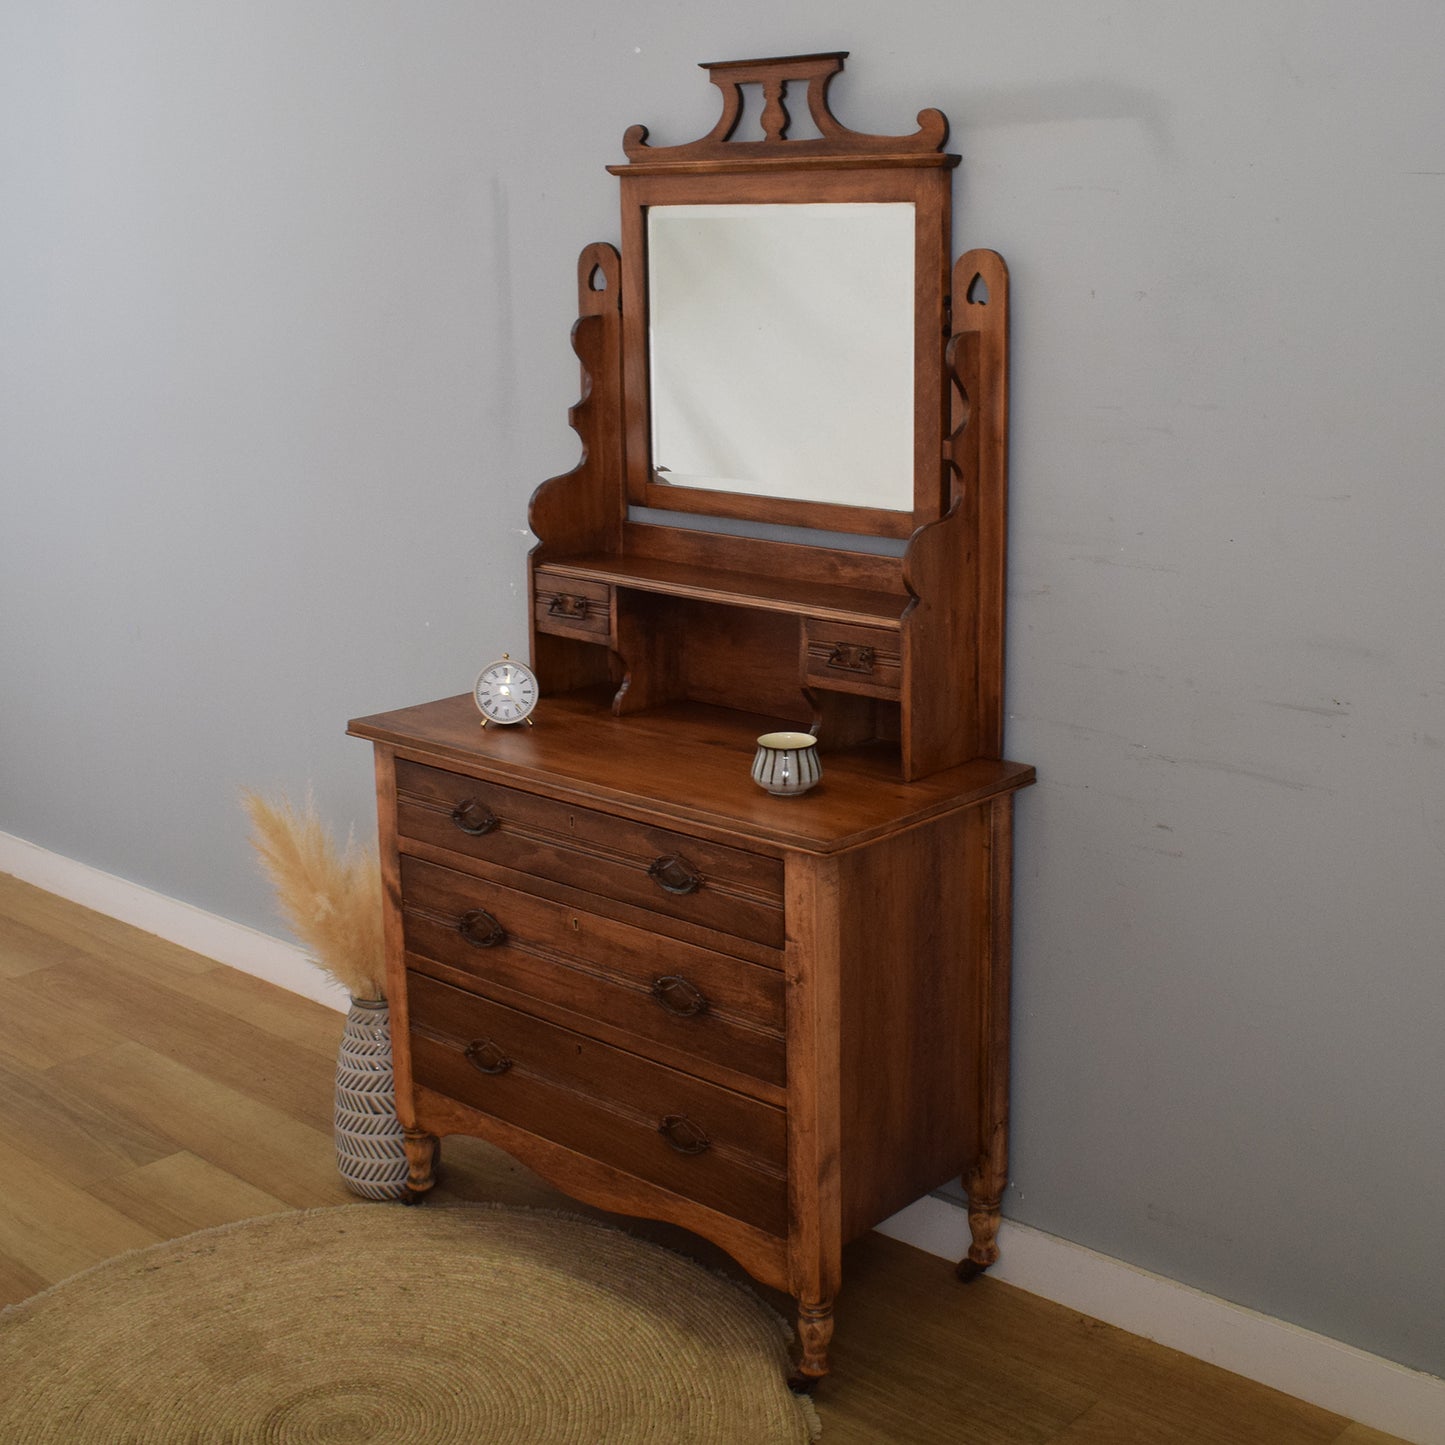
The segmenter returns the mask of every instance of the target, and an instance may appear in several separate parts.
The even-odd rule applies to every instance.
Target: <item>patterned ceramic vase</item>
[[[783,797],[799,796],[813,787],[822,775],[814,735],[797,732],[777,732],[760,735],[752,769],[752,778],[771,795]]]
[[[338,1169],[348,1189],[368,1199],[395,1200],[406,1196],[408,1171],[403,1129],[395,1109],[392,1052],[387,1001],[352,998],[337,1060],[334,1122]]]

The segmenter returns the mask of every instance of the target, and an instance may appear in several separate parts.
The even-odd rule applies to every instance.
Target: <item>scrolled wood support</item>
[[[577,467],[543,483],[534,491],[529,508],[529,526],[540,541],[533,558],[541,561],[546,553],[614,549],[618,544],[625,512],[622,486],[620,329],[622,278],[621,258],[615,248],[603,242],[585,246],[578,259],[579,318],[573,329],[572,344],[581,366],[581,396],[567,416],[583,447]]]
[[[583,447],[577,467],[543,483],[534,491],[529,508],[529,527],[538,540],[529,557],[532,663],[545,690],[556,693],[611,680],[614,662],[604,648],[572,636],[551,636],[537,627],[536,567],[551,557],[619,550],[626,512],[622,428],[622,265],[618,250],[602,242],[584,247],[577,262],[579,317],[572,331],[572,345],[581,367],[581,396],[567,416]]]
[[[1005,508],[1007,485],[1007,450],[1009,274],[1003,258],[992,250],[974,249],[957,258],[952,273],[952,331],[946,361],[953,384],[950,445],[972,433],[969,443],[985,515]],[[975,479],[964,475],[965,484]]]
[[[1008,498],[1009,317],[1010,286],[1008,268],[997,251],[978,249],[965,252],[954,265],[952,314],[956,333],[977,335],[975,372],[979,385],[966,404],[967,429],[974,434],[968,453],[976,475],[977,581],[977,655],[998,660],[997,665],[979,671],[977,698],[980,752],[999,757],[1003,751],[1004,687],[1003,669],[1006,585],[1006,545]]]
[[[957,595],[953,608],[911,606],[904,619],[905,653],[918,658],[950,658],[949,665],[923,692],[946,703],[939,728],[912,737],[906,724],[903,740],[905,778],[913,778],[974,757],[1000,757],[1003,749],[1003,644],[1006,552],[1009,277],[1004,260],[994,251],[970,250],[953,267],[951,287],[951,331],[944,355],[948,388],[948,421],[940,458],[949,510],[941,520],[916,531],[904,559],[904,583],[916,600]],[[971,564],[961,575],[956,561],[967,556]]]

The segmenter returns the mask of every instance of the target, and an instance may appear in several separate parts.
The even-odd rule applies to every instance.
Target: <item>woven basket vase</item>
[[[337,1060],[334,1125],[338,1169],[347,1188],[361,1197],[379,1200],[399,1200],[407,1194],[408,1165],[404,1147],[404,1131],[395,1109],[392,1049],[387,1001],[352,998]]]

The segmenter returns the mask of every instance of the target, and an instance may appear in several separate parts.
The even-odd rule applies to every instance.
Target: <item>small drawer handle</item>
[[[667,893],[677,895],[688,895],[702,887],[703,879],[684,859],[676,855],[663,855],[654,860],[647,870],[648,876]]]
[[[671,1013],[680,1017],[694,1017],[707,1012],[709,1005],[706,996],[689,981],[679,976],[662,976],[653,981],[651,992],[654,998]]]
[[[826,662],[827,667],[837,670],[862,674],[871,674],[874,669],[875,650],[872,646],[845,642],[839,642],[834,644]]]
[[[697,1155],[706,1151],[710,1146],[711,1141],[700,1127],[682,1115],[668,1115],[662,1119],[658,1131],[673,1149],[685,1155]]]
[[[467,798],[458,802],[452,810],[450,816],[453,823],[460,831],[473,836],[480,836],[489,833],[497,827],[500,820],[483,802],[475,798]]]
[[[458,923],[458,932],[466,943],[477,948],[490,948],[505,943],[507,936],[505,929],[493,915],[482,909],[475,909],[463,914]]]
[[[581,595],[559,593],[551,597],[547,609],[548,615],[570,619],[581,620],[587,618],[589,607],[589,599]]]
[[[506,1056],[499,1046],[491,1039],[475,1040],[468,1045],[464,1052],[465,1059],[481,1072],[491,1075],[503,1074],[513,1067],[513,1060]]]

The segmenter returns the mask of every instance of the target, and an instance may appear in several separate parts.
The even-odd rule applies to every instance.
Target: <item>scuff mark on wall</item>
[[[1091,555],[1075,554],[1066,559],[1071,562],[1084,561],[1100,565],[1116,566],[1134,570],[1140,570],[1163,573],[1178,574],[1183,569],[1170,565],[1131,561],[1121,557],[1112,557],[1104,555]]]
[[[1284,777],[1221,760],[1186,757],[1146,751],[1140,759],[1144,761],[1157,762],[1221,772],[1297,791],[1320,791],[1331,794],[1336,790],[1314,784]]]
[[[1265,706],[1290,711],[1302,712],[1332,719],[1350,716],[1349,704],[1334,700],[1328,705],[1318,705],[1291,703],[1282,701],[1263,700]]]

